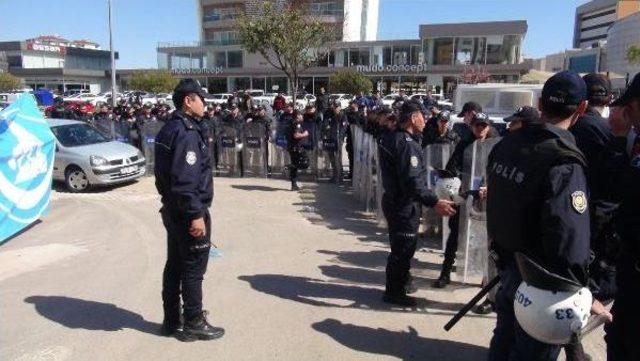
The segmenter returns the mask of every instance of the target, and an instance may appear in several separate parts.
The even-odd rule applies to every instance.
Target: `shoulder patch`
[[[192,165],[193,165],[196,163],[197,159],[196,153],[192,151],[188,151],[186,154],[185,161],[186,159],[187,164]]]
[[[585,193],[582,191],[577,191],[571,194],[572,201],[572,206],[574,210],[581,214],[582,214],[586,211],[587,207],[587,199]]]
[[[418,167],[419,163],[417,156],[411,156],[410,161],[411,166],[414,168]]]

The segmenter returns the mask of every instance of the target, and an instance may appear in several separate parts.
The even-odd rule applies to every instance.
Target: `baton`
[[[463,317],[493,288],[498,284],[500,280],[500,276],[496,276],[477,293],[463,308],[458,311],[453,317],[444,327],[445,330],[448,331],[456,325],[462,317]]]

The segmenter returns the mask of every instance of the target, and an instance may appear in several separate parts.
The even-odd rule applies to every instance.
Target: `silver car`
[[[70,192],[79,192],[87,190],[91,186],[109,185],[131,181],[144,175],[146,171],[145,159],[142,153],[136,148],[130,145],[110,140],[89,124],[73,120],[55,119],[47,119],[56,140],[56,150],[53,174],[53,179],[63,181]]]

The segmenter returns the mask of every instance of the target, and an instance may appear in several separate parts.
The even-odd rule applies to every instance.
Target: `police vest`
[[[541,253],[542,242],[539,237],[541,227],[545,227],[540,222],[541,209],[547,186],[548,173],[553,166],[575,163],[586,166],[585,158],[575,145],[569,132],[561,129],[549,129],[545,127],[529,127],[509,135],[496,145],[489,157],[487,172],[489,195],[487,202],[487,229],[493,245],[500,255],[511,257],[516,250],[535,257]]]

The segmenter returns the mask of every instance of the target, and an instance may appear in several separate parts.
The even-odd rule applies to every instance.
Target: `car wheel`
[[[84,191],[88,189],[90,185],[86,174],[81,168],[77,167],[70,167],[65,173],[65,181],[66,189],[70,192],[76,193]]]

